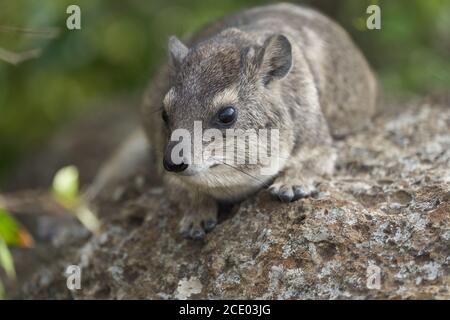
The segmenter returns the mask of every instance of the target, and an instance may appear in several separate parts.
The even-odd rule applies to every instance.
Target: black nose
[[[169,159],[164,158],[163,163],[164,168],[168,171],[175,172],[181,172],[187,169],[189,165],[182,162],[180,164],[176,164],[174,163]]]

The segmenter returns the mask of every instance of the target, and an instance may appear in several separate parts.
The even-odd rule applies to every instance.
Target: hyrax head
[[[281,87],[292,66],[292,49],[289,41],[284,35],[270,35],[259,45],[243,32],[231,29],[196,45],[190,49],[174,36],[169,39],[169,53],[171,72],[171,87],[164,99],[162,115],[168,134],[168,141],[165,152],[164,161],[164,168],[192,182],[210,187],[229,187],[235,185],[258,184],[260,174],[257,170],[267,165],[267,158],[277,156],[273,153],[278,144],[276,131],[284,123],[283,117],[287,116],[281,95]],[[280,150],[276,150],[276,154],[285,153],[280,142]],[[261,161],[264,156],[265,162]]]

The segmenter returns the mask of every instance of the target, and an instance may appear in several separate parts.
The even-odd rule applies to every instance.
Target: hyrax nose
[[[163,160],[163,165],[166,170],[172,172],[181,172],[187,169],[188,165],[184,159],[179,157],[175,157],[175,159],[172,158],[172,150],[175,144],[176,143],[170,142],[167,147],[165,153]]]
[[[166,170],[172,172],[181,172],[187,169],[189,165],[183,162],[182,162],[178,164],[174,163],[170,158],[171,157],[164,157],[163,161],[163,165]]]

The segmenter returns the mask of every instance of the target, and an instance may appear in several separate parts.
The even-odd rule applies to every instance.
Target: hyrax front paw
[[[209,212],[210,213],[198,214],[188,214],[183,217],[180,223],[180,232],[184,238],[190,238],[195,240],[199,240],[203,239],[208,232],[212,230],[216,226],[217,222],[217,213],[213,213]]]
[[[285,180],[283,179],[277,179],[268,189],[271,195],[276,199],[282,202],[290,202],[295,201],[299,199],[308,197],[318,193],[314,183],[308,180],[300,180],[295,182],[291,182],[277,181],[280,180]]]

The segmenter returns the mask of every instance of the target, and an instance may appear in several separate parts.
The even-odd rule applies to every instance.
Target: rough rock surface
[[[273,201],[265,190],[222,217],[222,222],[201,242],[186,240],[177,235],[177,226],[181,213],[167,201],[162,188],[146,175],[138,175],[103,199],[98,205],[98,211],[104,226],[100,235],[66,245],[59,244],[60,258],[39,268],[17,292],[18,298],[149,298],[153,299],[232,298],[294,299],[439,298],[450,299],[450,224],[450,105],[448,101],[423,102],[413,107],[394,110],[379,116],[371,129],[336,143],[340,156],[336,175],[322,182],[317,197],[288,204]],[[71,292],[66,287],[65,268],[73,263],[82,266],[82,289]],[[376,289],[376,279],[368,289],[367,282],[374,279],[371,272],[380,270],[380,286]]]

